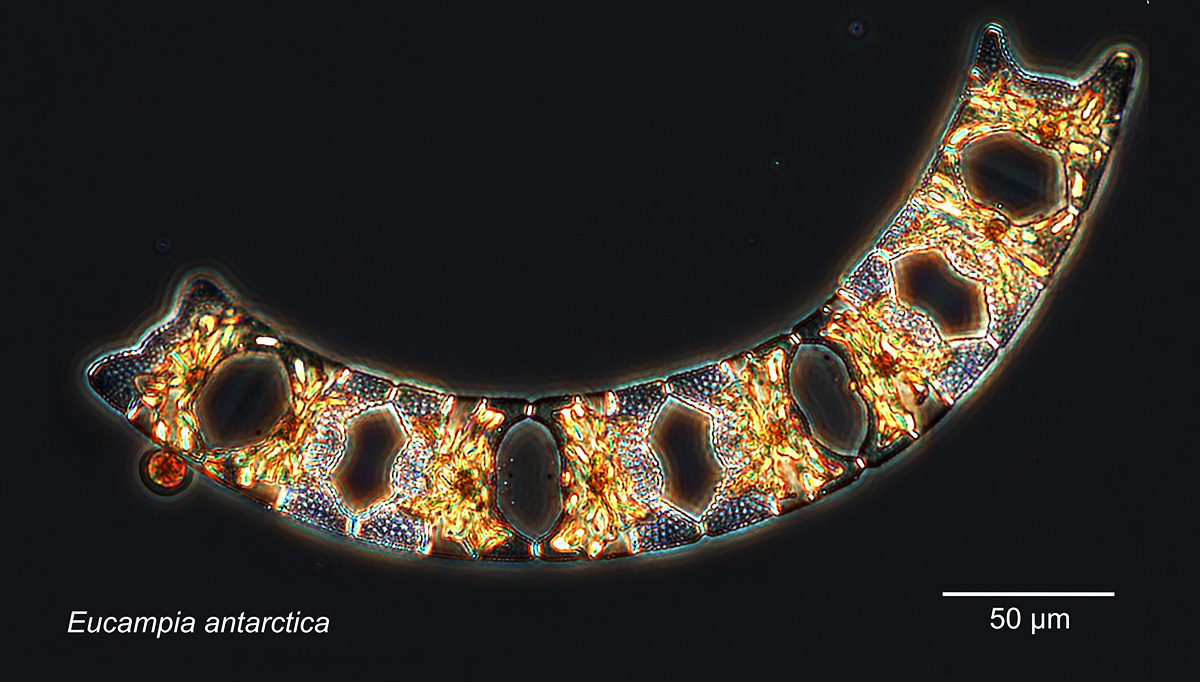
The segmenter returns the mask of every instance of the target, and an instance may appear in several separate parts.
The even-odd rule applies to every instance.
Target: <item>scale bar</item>
[[[1107,592],[942,592],[942,597],[1115,597],[1115,592]]]

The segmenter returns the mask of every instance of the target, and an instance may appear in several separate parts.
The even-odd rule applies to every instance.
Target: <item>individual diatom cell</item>
[[[176,496],[186,491],[192,483],[194,475],[186,460],[177,454],[162,449],[150,449],[142,455],[138,463],[138,472],[143,485],[151,492],[164,497]]]
[[[552,560],[579,558],[597,559],[627,554],[635,549],[630,543],[632,529],[661,506],[662,475],[660,466],[647,444],[649,424],[653,414],[642,400],[622,400],[617,391],[548,399],[535,403],[535,413],[540,413],[559,445],[562,465],[560,480],[563,510],[558,522],[541,545],[541,557]],[[647,391],[625,389],[625,396],[648,396]]]
[[[232,486],[245,489],[253,489],[263,486],[287,486],[307,475],[305,469],[307,459],[306,446],[317,433],[320,420],[333,411],[345,406],[348,399],[337,391],[337,380],[345,368],[294,343],[278,341],[279,355],[287,377],[289,396],[287,409],[260,438],[248,443],[228,448],[214,448],[209,451],[203,465],[208,474]]]
[[[734,380],[714,397],[712,409],[714,450],[724,470],[718,493],[722,498],[737,498],[752,494],[765,494],[776,512],[786,505],[812,502],[822,490],[848,472],[845,464],[816,445],[806,428],[792,398],[788,365],[793,343],[791,337],[785,337],[721,362],[722,370]]]
[[[928,405],[933,397],[931,380],[948,362],[950,349],[928,316],[912,309],[897,299],[884,297],[867,307],[843,309],[831,315],[821,333],[823,340],[835,345],[848,360],[853,373],[855,389],[872,414],[871,430],[875,433],[874,442],[866,444],[869,451],[894,452],[896,446],[903,447],[933,426]]]
[[[496,506],[496,451],[506,423],[512,418],[513,411],[497,409],[487,398],[459,397],[443,394],[436,409],[424,414],[402,410],[410,439],[397,461],[397,468],[408,468],[411,463],[419,463],[415,484],[409,492],[404,493],[405,482],[392,475],[398,486],[397,506],[404,512],[427,523],[431,529],[432,553],[458,557],[480,558],[507,545],[515,532]]]

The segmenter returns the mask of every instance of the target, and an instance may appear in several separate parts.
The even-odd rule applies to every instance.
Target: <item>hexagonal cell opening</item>
[[[347,450],[334,475],[348,506],[356,510],[364,509],[390,492],[391,472],[395,458],[407,442],[407,436],[394,411],[389,408],[377,408],[366,412],[353,419],[347,428]]]
[[[797,347],[789,370],[789,386],[793,397],[809,424],[815,438],[829,449],[845,454],[856,454],[867,435],[868,411],[861,398],[851,388],[852,380],[848,369],[839,356],[827,347],[817,344],[804,344]]]
[[[926,250],[907,254],[893,263],[897,294],[905,303],[928,314],[947,338],[978,336],[986,330],[987,324],[986,302],[982,285],[958,274],[939,250]]]
[[[711,420],[709,416],[670,397],[660,411],[653,426],[650,440],[652,449],[660,461],[664,472],[666,497],[676,506],[698,518],[708,506],[713,497],[722,472],[713,452],[711,441]]]
[[[537,539],[549,532],[561,513],[560,460],[558,450],[552,435],[545,426],[531,419],[526,419],[514,425],[504,437],[497,452],[497,502],[502,513],[513,526],[527,537]]]
[[[1015,134],[1002,134],[988,137],[972,143],[962,152],[962,171],[968,191],[975,200],[985,205],[999,207],[1011,219],[1017,221],[1051,214],[1066,204],[1062,164],[1058,155],[1035,145]]]
[[[196,414],[205,443],[210,447],[229,448],[242,446],[259,440],[269,434],[274,425],[290,408],[290,396],[287,379],[281,362],[275,355],[255,354],[231,358],[218,366],[197,399]]]

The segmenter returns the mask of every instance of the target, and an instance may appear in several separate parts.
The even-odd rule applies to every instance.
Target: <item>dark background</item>
[[[305,659],[318,655],[351,673],[395,676],[740,678],[753,672],[808,679],[1184,679],[1166,636],[1184,616],[1168,587],[1182,579],[1183,500],[1154,483],[1169,472],[1162,375],[1135,347],[1136,315],[1157,292],[1149,196],[1149,5],[1030,2],[964,8],[963,3],[789,3],[668,10],[561,3],[533,9],[265,8],[115,9],[47,4],[13,14],[13,82],[33,116],[12,131],[20,180],[12,187],[34,210],[13,217],[12,270],[24,272],[19,322],[37,331],[33,359],[15,368],[35,405],[20,409],[3,496],[9,547],[5,649],[91,674],[101,657],[140,678],[194,671],[193,661],[242,666],[252,654],[272,674],[313,670]],[[104,345],[127,340],[156,315],[181,273],[199,264],[220,267],[247,297],[333,354],[454,389],[534,394],[609,385],[717,357],[780,332],[815,306],[911,187],[957,91],[975,32],[988,17],[1007,21],[1022,55],[1052,68],[1077,69],[1116,37],[1136,41],[1145,58],[1141,97],[1103,205],[1042,321],[985,391],[912,452],[840,495],[758,532],[655,561],[630,560],[597,567],[497,567],[381,559],[302,534],[206,485],[165,505],[138,489],[133,463],[144,444],[82,391],[81,368]],[[329,635],[65,635],[70,610],[100,615],[278,615],[297,610],[332,618]],[[993,606],[1071,613],[1069,632],[993,631],[987,623]],[[1116,590],[1115,600],[942,599],[942,590]],[[862,18],[867,34],[853,39],[845,28]]]

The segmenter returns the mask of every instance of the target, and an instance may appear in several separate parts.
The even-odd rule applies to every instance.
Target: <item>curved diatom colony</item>
[[[827,496],[911,445],[976,388],[1029,322],[1030,311],[1053,281],[1100,192],[1134,82],[1135,58],[1129,49],[1110,49],[1091,73],[1075,81],[1029,73],[1013,58],[1000,25],[985,25],[960,94],[919,184],[825,304],[785,334],[737,355],[669,376],[594,394],[536,398],[457,395],[336,362],[281,334],[216,278],[194,275],[183,282],[167,315],[133,346],[98,358],[85,372],[92,391],[153,442],[149,477],[161,488],[178,485],[191,471],[235,491],[302,526],[386,553],[494,560],[588,560],[658,552],[753,526]],[[274,363],[284,406],[247,439],[217,439],[206,429],[203,405],[226,367],[250,360]],[[1042,159],[1052,175],[1042,207],[1029,207],[982,196],[970,159],[1004,143],[1012,153]],[[679,473],[655,438],[660,422],[683,410],[704,421],[711,484],[706,495],[685,498],[673,481]],[[935,304],[904,292],[922,262],[942,265],[942,277],[961,300],[979,302],[976,318],[955,322]],[[373,489],[351,492],[350,480],[371,477],[355,468],[352,453],[368,431],[385,454]]]

